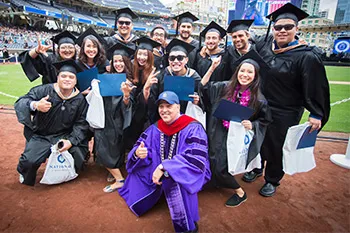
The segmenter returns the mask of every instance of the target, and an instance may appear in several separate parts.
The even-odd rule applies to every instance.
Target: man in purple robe
[[[207,135],[201,124],[194,119],[188,116],[180,114],[180,108],[178,96],[174,92],[166,91],[159,95],[157,102],[159,114],[161,118],[159,121],[149,127],[140,137],[129,154],[126,166],[128,174],[124,185],[119,191],[120,195],[124,198],[131,211],[139,217],[153,207],[158,201],[164,192],[167,201],[174,227],[176,232],[198,232],[197,222],[199,219],[197,193],[201,190],[203,185],[210,180],[211,175],[208,157],[208,148]]]

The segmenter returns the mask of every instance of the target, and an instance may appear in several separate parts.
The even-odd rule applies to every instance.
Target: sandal
[[[105,193],[111,193],[116,191],[120,188],[123,187],[125,180],[119,180],[114,183],[114,184],[106,186],[103,190]]]

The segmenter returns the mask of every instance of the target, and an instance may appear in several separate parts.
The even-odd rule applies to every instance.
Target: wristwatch
[[[164,172],[164,174],[163,172],[164,177],[169,177],[169,173],[165,170],[164,171],[164,167],[161,163],[160,165],[159,163],[158,168]]]

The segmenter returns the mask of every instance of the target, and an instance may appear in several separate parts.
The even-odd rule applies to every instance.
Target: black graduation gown
[[[124,152],[123,133],[126,128],[130,125],[132,117],[132,104],[130,100],[128,106],[125,106],[123,99],[123,95],[118,97],[103,97],[104,108],[105,114],[105,127],[102,129],[94,129],[94,139],[95,153],[97,157],[96,161],[109,168],[120,168],[124,161]]]
[[[196,48],[192,50],[188,55],[189,60],[187,64],[189,66],[187,67],[193,68],[196,57],[197,51],[199,48],[200,47],[199,42],[198,40],[193,39],[189,44],[195,47]]]
[[[131,96],[133,96],[132,117],[132,119],[129,127],[125,130],[124,135],[124,139],[125,147],[127,150],[131,150],[143,131],[149,126],[149,124],[147,112],[147,106],[144,99],[143,93],[143,89],[144,85],[142,84],[142,80],[144,79],[142,71],[140,71],[139,74],[140,78],[140,82],[136,85],[136,88],[132,90]]]
[[[228,172],[227,151],[227,140],[228,130],[222,125],[222,120],[212,116],[218,106],[223,94],[225,88],[228,83],[229,82],[226,81],[222,82],[209,82],[203,87],[200,83],[200,91],[210,102],[204,103],[208,117],[207,126],[207,131],[209,143],[209,152],[213,183],[217,186],[236,189],[237,188],[237,184],[233,176]],[[262,94],[260,92],[258,97],[260,105],[259,108],[253,116],[249,119],[252,123],[253,126],[254,136],[248,151],[247,165],[258,155],[264,138],[267,126],[271,121],[271,114],[267,102]]]
[[[21,64],[23,70],[27,77],[31,82],[37,79],[41,74],[42,78],[42,84],[54,83],[57,82],[57,73],[55,68],[52,64],[60,60],[58,56],[54,54],[50,53],[46,56],[42,54],[40,54],[34,59],[29,56],[29,51],[23,51],[19,56],[19,60]]]
[[[106,70],[106,66],[109,66],[110,64],[108,60],[105,61],[105,62],[96,66],[98,70],[98,73],[101,74],[108,72]],[[92,69],[88,67],[83,63],[79,60],[78,59],[76,63],[80,66],[82,70],[85,70]],[[85,90],[80,90],[83,91]]]
[[[318,52],[318,48],[304,45],[294,48],[286,52],[275,54],[272,50],[273,37],[271,35],[266,42],[263,40],[257,42],[257,49],[259,53],[263,58],[271,67],[266,76],[263,76],[262,83],[262,91],[271,107],[273,122],[267,129],[265,140],[262,149],[262,156],[267,159],[266,175],[265,176],[266,181],[277,185],[284,174],[282,166],[282,149],[284,141],[288,128],[299,123],[305,107],[314,117],[322,118],[322,126],[324,126],[328,120],[330,112],[330,105],[329,86],[324,66]]]
[[[68,139],[72,144],[72,148],[69,150],[74,158],[76,169],[81,170],[88,150],[86,137],[89,125],[86,121],[87,103],[84,97],[81,93],[67,100],[64,100],[60,98],[54,89],[54,84],[47,84],[32,88],[26,95],[19,98],[15,104],[15,108],[18,120],[21,123],[27,128],[26,140],[28,145],[32,138],[41,138],[41,140],[49,141],[51,144],[55,144],[59,139]],[[46,113],[35,111],[34,113],[30,109],[30,102],[39,100],[48,95],[50,96],[48,101],[52,103],[51,109]],[[34,147],[39,147],[44,146],[40,143],[36,143]],[[79,151],[78,149],[73,147],[79,147]]]
[[[239,64],[238,65],[237,60],[241,58],[242,56],[242,55],[238,53],[234,46],[229,46],[227,50],[228,52],[228,57],[226,74],[228,78],[227,80],[231,79],[231,78]],[[256,44],[251,44],[250,50],[252,50],[252,49],[256,50],[255,45]]]
[[[154,58],[154,66],[155,66],[157,71],[159,71],[163,70],[166,66],[164,65],[166,64],[164,60],[165,58],[165,56],[160,54],[159,52],[154,50],[153,52]]]
[[[210,78],[210,81],[223,81],[228,80],[232,77],[227,75],[226,74],[226,66],[228,65],[227,60],[228,62],[228,52],[224,50],[223,50],[217,55],[222,56],[221,61],[219,65],[212,74]],[[206,73],[210,67],[212,63],[212,59],[211,58],[207,53],[205,58],[203,58],[200,54],[200,48],[197,52],[195,61],[194,66],[194,68],[202,78],[203,78]]]
[[[107,43],[106,46],[106,51],[114,45],[118,43],[122,43],[126,45],[131,48],[136,50],[136,46],[135,43],[131,42],[133,41],[139,38],[139,37],[133,34],[131,35],[132,39],[127,43],[123,42],[125,41],[120,40],[115,36],[114,35],[106,37],[103,38],[106,40]]]
[[[156,122],[156,121],[160,119],[159,113],[158,112],[158,108],[156,104],[156,100],[157,100],[159,95],[164,91],[164,77],[167,76],[171,76],[170,72],[169,71],[169,67],[167,67],[157,76],[158,80],[158,83],[152,85],[149,98],[147,103],[148,107],[148,113],[151,125],[152,124]],[[189,69],[190,69],[188,78],[189,77],[191,77],[195,79],[195,92],[199,91],[198,90],[198,86],[201,80],[201,78],[197,72],[195,70],[188,68]],[[180,100],[180,111],[181,113],[185,113],[188,101],[184,101]]]

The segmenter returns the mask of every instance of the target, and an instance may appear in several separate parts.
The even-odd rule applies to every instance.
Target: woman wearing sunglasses
[[[229,81],[209,82],[210,76],[207,75],[201,80],[200,91],[203,95],[203,100],[207,100],[204,105],[205,105],[208,118],[207,131],[209,142],[209,153],[211,161],[212,177],[211,181],[214,186],[233,189],[234,193],[226,202],[226,207],[236,207],[247,200],[247,195],[235,178],[228,171],[227,147],[228,131],[230,125],[229,121],[219,119],[213,116],[214,113],[222,99],[237,103],[243,106],[253,108],[254,114],[248,119],[243,120],[241,123],[245,129],[254,131],[254,136],[250,145],[249,145],[247,165],[258,156],[264,137],[267,125],[271,122],[271,115],[264,96],[260,92],[259,86],[261,74],[267,71],[269,67],[255,51],[256,50],[252,50],[237,61],[239,65]],[[219,63],[213,63],[214,69]]]
[[[151,124],[155,122],[159,119],[159,115],[155,103],[160,93],[164,92],[164,76],[184,76],[193,78],[195,81],[195,93],[189,97],[193,98],[193,103],[199,105],[199,96],[196,92],[198,88],[198,85],[201,79],[200,75],[193,69],[189,68],[187,65],[189,59],[188,55],[195,47],[191,45],[178,39],[173,39],[166,48],[168,58],[169,66],[164,69],[161,73],[155,73],[155,69],[148,78],[148,79],[143,89],[143,96],[145,100],[148,104],[148,111]],[[187,105],[187,101],[180,101],[180,110],[183,114],[185,112]]]
[[[126,73],[126,81],[122,83],[121,87],[120,87],[123,94],[122,96],[111,96],[103,97],[103,101],[105,116],[105,125],[103,129],[94,129],[94,149],[96,162],[103,165],[110,172],[107,178],[107,182],[115,182],[112,184],[106,186],[103,190],[104,192],[109,193],[113,192],[120,188],[124,185],[124,179],[120,169],[122,167],[124,160],[124,146],[123,137],[124,131],[130,124],[132,117],[132,103],[131,99],[132,95],[131,92],[136,87],[132,85],[131,80],[132,79],[131,72],[131,63],[128,57],[133,54],[134,50],[118,42],[117,44],[108,49],[108,57],[111,61],[111,73]]]

